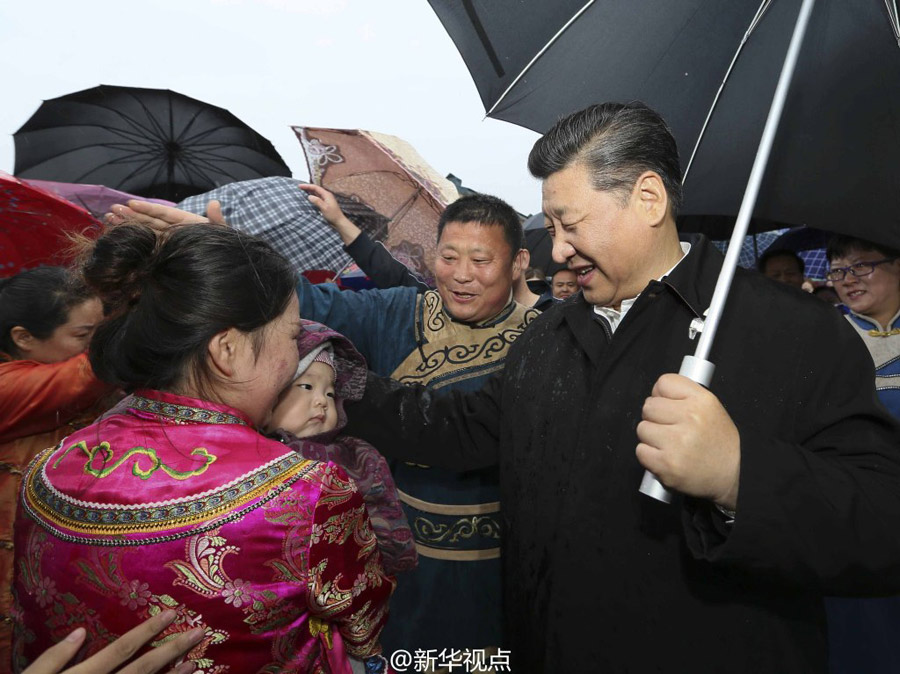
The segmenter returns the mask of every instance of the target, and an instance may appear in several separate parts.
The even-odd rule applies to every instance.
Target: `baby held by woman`
[[[295,379],[283,392],[277,402],[267,426],[276,438],[308,459],[334,462],[343,468],[356,484],[363,496],[374,531],[385,570],[392,575],[415,568],[417,559],[413,537],[398,497],[395,485],[386,461],[372,446],[362,440],[340,434],[347,421],[343,402],[358,400],[364,392],[366,377],[366,361],[345,337],[321,324],[303,319],[298,345],[300,360]]]

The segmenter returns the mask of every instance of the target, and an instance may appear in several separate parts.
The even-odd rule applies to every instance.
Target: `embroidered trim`
[[[428,291],[417,299],[416,321],[414,326],[417,349],[409,354],[394,370],[390,377],[404,383],[416,382],[434,387],[445,386],[468,379],[489,374],[501,367],[509,348],[529,323],[540,314],[536,310],[524,308],[512,301],[497,317],[485,323],[473,326],[443,321],[444,311],[437,291]]]
[[[84,508],[126,510],[137,510],[162,507],[184,503],[209,496],[226,490],[245,480],[258,471],[266,470],[280,462],[285,458],[297,454],[293,450],[255,468],[226,483],[206,491],[174,499],[134,504],[105,504],[77,499],[62,493],[52,485],[46,470],[49,461],[42,463],[42,478],[47,489],[52,493],[55,498],[70,504]],[[51,455],[65,443],[65,438],[59,447],[46,450]],[[37,458],[29,464],[29,469],[25,472],[31,472],[30,465],[38,463]]]
[[[478,515],[467,517],[455,518],[448,516],[434,515],[424,517],[414,512],[407,512],[415,541],[437,549],[460,550],[486,549],[489,545],[495,548],[500,539],[500,523],[493,515]]]
[[[452,324],[464,325],[471,329],[486,329],[493,328],[508,320],[518,306],[511,296],[509,303],[496,315],[484,321],[474,324],[466,324],[453,320],[450,314],[445,310],[443,302],[437,290],[429,290],[421,295],[417,314],[415,331],[418,336],[426,340],[422,343],[428,343],[424,336],[427,331],[438,332],[445,328],[448,321]],[[523,322],[519,327],[520,331],[541,312],[528,307]]]
[[[44,469],[48,456],[27,479],[24,502],[40,515],[38,521],[45,518],[56,525],[75,531],[96,535],[123,535],[150,532],[187,526],[210,519],[256,498],[272,486],[273,480],[299,472],[317,463],[292,452],[283,456],[278,463],[258,469],[238,484],[178,504],[130,509],[95,508],[76,506],[57,496],[42,478],[45,474]]]
[[[64,541],[73,543],[103,547],[137,546],[168,542],[207,532],[243,518],[247,514],[264,505],[288,489],[300,479],[306,479],[319,462],[305,460],[296,474],[290,476],[282,483],[273,487],[270,492],[258,500],[223,517],[215,519],[201,526],[166,535],[134,539],[123,538],[119,536],[108,538],[91,538],[75,536],[64,532],[54,526],[32,508],[31,500],[27,493],[22,503],[27,513],[43,528],[56,537]]]
[[[155,414],[181,422],[194,422],[210,424],[232,424],[248,426],[247,422],[237,416],[221,412],[149,399],[134,395],[128,408]]]
[[[53,469],[57,468],[60,462],[74,449],[79,449],[88,457],[82,472],[100,479],[107,477],[129,459],[135,457],[143,456],[151,459],[151,467],[147,469],[141,469],[139,461],[135,458],[131,473],[142,480],[148,480],[157,470],[161,470],[174,479],[179,480],[185,480],[204,473],[218,457],[209,453],[207,449],[200,447],[195,448],[190,452],[191,456],[199,456],[204,458],[203,465],[195,469],[187,471],[179,471],[167,465],[158,457],[155,448],[133,447],[127,450],[124,455],[109,466],[105,465],[113,459],[113,453],[108,442],[102,442],[98,445],[88,449],[86,440],[72,445],[53,462]],[[92,464],[98,453],[102,455],[103,468],[93,468]]]
[[[882,369],[894,364],[900,361],[900,354],[898,354],[886,361],[878,365],[878,369]]]
[[[436,290],[429,290],[424,293],[421,301],[419,315],[415,332],[427,342],[424,338],[426,330],[434,332],[438,332],[445,327],[447,318],[442,310],[442,303],[439,294]]]
[[[888,337],[893,336],[900,335],[900,328],[894,328],[887,331],[883,331],[875,329],[868,330],[868,335],[872,337]]]

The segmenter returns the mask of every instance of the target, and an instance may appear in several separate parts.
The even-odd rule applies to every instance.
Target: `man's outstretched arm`
[[[408,386],[369,372],[364,399],[346,406],[349,420],[345,433],[368,441],[387,457],[458,471],[482,468],[497,464],[499,460],[501,373],[490,378],[481,390],[468,393],[454,392],[436,392],[419,385]]]
[[[299,185],[300,190],[307,193],[309,201],[319,210],[326,221],[340,237],[344,245],[344,249],[380,290],[396,287],[414,287],[421,293],[431,289],[400,261],[393,257],[383,245],[374,241],[344,214],[333,193],[320,186],[312,184]]]

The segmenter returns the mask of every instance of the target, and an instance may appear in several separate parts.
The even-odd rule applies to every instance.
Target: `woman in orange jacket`
[[[101,411],[98,402],[113,389],[95,377],[85,352],[95,328],[102,318],[102,303],[61,267],[40,267],[0,281],[0,673],[10,670],[11,610],[12,599],[10,590],[13,574],[13,525],[22,473],[29,462],[40,451],[53,445]]]

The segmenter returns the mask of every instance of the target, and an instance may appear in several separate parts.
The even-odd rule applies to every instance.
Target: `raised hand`
[[[320,186],[312,184],[300,184],[299,188],[307,193],[309,201],[320,211],[327,222],[339,235],[345,245],[351,244],[359,235],[361,231],[354,223],[347,218],[341,209],[333,193]]]
[[[106,214],[104,220],[107,225],[120,225],[126,223],[132,223],[145,224],[157,230],[164,230],[172,226],[191,224],[211,224],[226,225],[220,204],[217,200],[210,201],[207,207],[208,218],[172,207],[138,200],[131,200],[125,205],[118,204],[111,207],[112,212]]]

